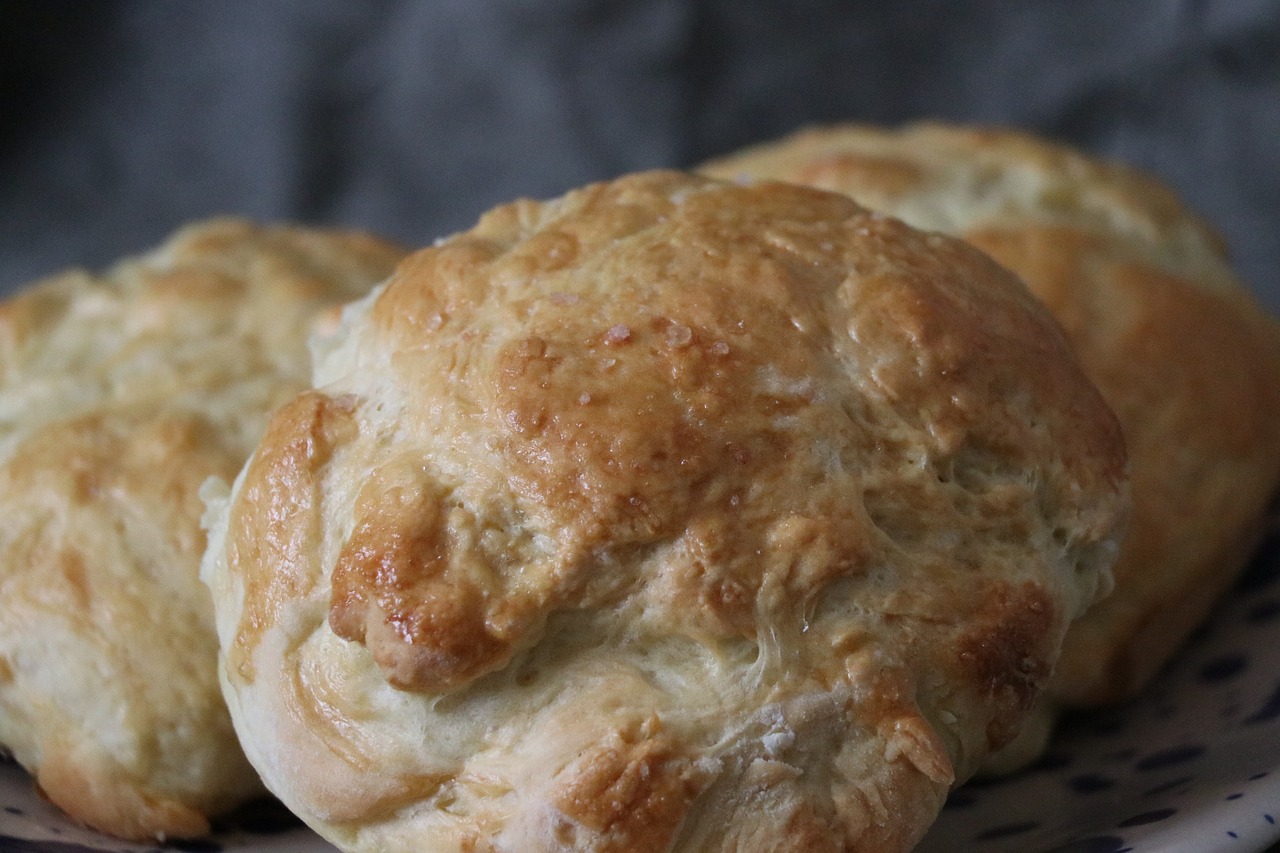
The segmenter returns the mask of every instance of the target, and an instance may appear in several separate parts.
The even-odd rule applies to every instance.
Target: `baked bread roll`
[[[837,191],[915,226],[962,237],[1017,273],[1063,324],[1083,367],[1121,420],[1130,456],[1134,513],[1115,568],[1115,592],[1071,628],[1049,692],[1061,703],[1085,707],[1115,702],[1136,693],[1174,653],[1243,568],[1261,532],[1270,499],[1280,483],[1280,343],[1277,327],[1231,273],[1220,238],[1159,182],[1125,166],[1100,162],[1048,142],[1012,131],[923,124],[892,130],[852,125],[813,129],[726,157],[701,169],[721,177],[789,180]]]
[[[208,818],[264,790],[239,748],[218,687],[212,605],[198,573],[205,542],[198,489],[207,476],[234,477],[260,436],[271,408],[296,394],[309,380],[308,333],[318,321],[337,324],[337,301],[361,296],[389,272],[403,252],[366,236],[216,221],[184,229],[154,252],[119,264],[100,277],[74,271],[40,282],[0,306],[0,719],[0,740],[33,775],[44,794],[76,820],[116,836],[141,840],[208,833]]]
[[[590,186],[548,203],[521,201],[491,211],[471,230],[410,256],[378,293],[352,307],[316,365],[316,387],[282,408],[231,489],[208,489],[210,542],[202,572],[215,597],[225,694],[246,751],[270,788],[312,827],[346,851],[891,851],[911,848],[934,818],[949,789],[1015,732],[1053,665],[1065,626],[1106,590],[1125,504],[1125,459],[1117,422],[1077,367],[1059,327],[1013,276],[967,245],[864,211],[844,196],[776,183],[744,187],[659,171]]]

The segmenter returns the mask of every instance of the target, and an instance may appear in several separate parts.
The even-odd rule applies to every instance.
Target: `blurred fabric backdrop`
[[[222,213],[362,227],[417,245],[469,225],[488,206],[520,196],[548,197],[590,180],[655,166],[682,166],[813,123],[850,119],[891,124],[928,117],[1020,126],[1149,169],[1173,185],[1226,235],[1243,276],[1274,311],[1280,309],[1280,3],[1275,0],[849,0],[223,0],[201,3],[170,0],[0,0],[0,290],[74,264],[95,267],[153,245],[182,222]]]

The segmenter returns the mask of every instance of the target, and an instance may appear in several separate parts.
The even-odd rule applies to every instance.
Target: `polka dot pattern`
[[[1121,710],[1073,716],[1064,721],[1048,753],[1031,768],[1012,778],[972,782],[952,793],[936,825],[919,848],[919,853],[1240,853],[1263,853],[1280,839],[1280,534],[1266,542],[1234,591],[1179,658],[1145,694]],[[164,847],[124,844],[72,825],[33,792],[29,778],[15,765],[0,758],[0,853],[83,853],[87,851],[217,853],[333,853],[334,849],[304,828],[277,803],[254,803],[219,823],[214,839],[167,842]]]

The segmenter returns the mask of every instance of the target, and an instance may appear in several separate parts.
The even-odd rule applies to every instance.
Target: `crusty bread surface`
[[[589,186],[548,202],[519,201],[488,212],[473,229],[409,256],[381,289],[346,310],[340,330],[319,347],[314,386],[282,407],[234,484],[207,488],[209,544],[202,573],[214,595],[225,695],[246,751],[270,788],[305,821],[346,851],[890,851],[910,849],[935,817],[948,791],[1016,732],[1053,666],[1067,625],[1105,592],[1126,509],[1125,458],[1118,423],[1077,364],[1058,324],[1012,275],[969,246],[866,211],[842,195],[770,182],[744,186],[656,171]]]

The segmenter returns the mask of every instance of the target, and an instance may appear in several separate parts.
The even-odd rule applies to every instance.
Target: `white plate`
[[[1126,708],[1072,718],[1060,731],[1047,757],[1038,766],[1009,779],[967,786],[956,792],[918,853],[1130,853],[1259,853],[1280,839],[1280,535],[1273,535],[1216,615],[1152,688]],[[33,793],[28,777],[13,764],[0,764],[0,852],[65,853],[88,850],[127,853],[159,849],[114,841],[73,826]],[[213,839],[168,844],[165,849],[200,853],[222,851],[253,853],[331,853],[334,849],[270,805],[245,811]]]

